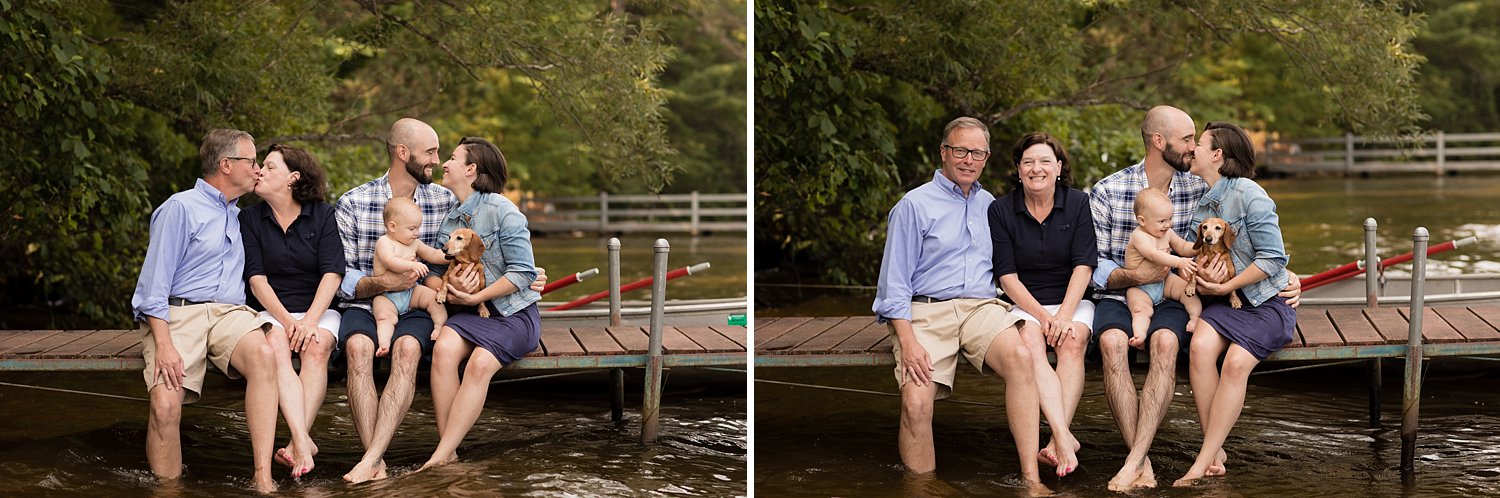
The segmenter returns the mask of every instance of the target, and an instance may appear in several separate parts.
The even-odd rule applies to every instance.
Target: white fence
[[[1373,173],[1431,173],[1440,175],[1457,172],[1500,171],[1500,133],[1482,133],[1446,134],[1441,131],[1409,140],[1368,138],[1348,134],[1338,137],[1268,142],[1261,160],[1269,172],[1293,174],[1316,173],[1329,173],[1349,175],[1367,175]]]
[[[606,234],[619,234],[645,232],[684,232],[694,234],[717,232],[747,232],[748,194],[703,194],[693,192],[689,194],[646,195],[611,195],[603,192],[596,196],[544,198],[526,198],[521,202],[532,232],[580,232]]]

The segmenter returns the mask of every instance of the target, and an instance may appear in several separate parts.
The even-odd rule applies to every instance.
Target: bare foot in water
[[[1058,465],[1058,460],[1053,450],[1053,445],[1056,443],[1049,443],[1048,445],[1040,450],[1037,455],[1037,459],[1039,464],[1044,466],[1055,467]]]
[[[1118,471],[1117,474],[1108,481],[1107,487],[1110,491],[1119,492],[1124,492],[1129,491],[1135,488],[1138,481],[1142,474],[1141,469],[1142,466],[1131,466],[1128,463]]]
[[[457,461],[456,453],[452,453],[442,458],[433,458],[426,462],[418,471],[421,471],[433,467],[448,465]]]
[[[1057,493],[1039,482],[1034,481],[1030,483],[1027,491],[1029,496],[1034,497],[1046,497],[1055,496]]]
[[[1154,474],[1154,470],[1150,461],[1147,457],[1143,462],[1140,477],[1135,481],[1134,486],[1138,488],[1155,488],[1158,484]]]
[[[374,479],[382,479],[386,477],[385,473],[386,467],[383,459],[372,464],[363,460],[342,477],[346,482],[353,483],[359,483]]]
[[[301,451],[297,447],[289,451],[294,457],[291,473],[292,477],[298,478],[310,472],[315,466],[313,458],[316,453],[316,445],[309,445],[313,447],[308,451]]]
[[[254,486],[257,492],[261,494],[273,494],[278,491],[278,487],[274,480],[269,475],[269,470],[266,476],[257,476],[254,480]]]
[[[1225,464],[1227,460],[1227,454],[1221,449],[1220,449],[1214,461],[1206,470],[1204,474],[1207,477],[1221,477],[1227,475],[1227,468]]]

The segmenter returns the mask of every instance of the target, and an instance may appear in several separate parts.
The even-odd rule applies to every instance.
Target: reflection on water
[[[275,472],[283,494],[323,497],[384,495],[421,496],[733,496],[746,494],[747,421],[743,374],[676,369],[667,379],[658,445],[639,443],[640,379],[627,377],[626,421],[618,426],[610,422],[607,375],[602,371],[561,379],[531,381],[493,386],[484,412],[459,451],[460,463],[411,475],[438,443],[430,395],[421,388],[386,457],[393,478],[356,485],[345,485],[339,477],[357,462],[361,452],[340,381],[333,382],[313,433],[320,450],[313,473],[297,482],[287,477],[288,468],[277,466]],[[5,416],[0,418],[0,488],[8,496],[217,496],[250,494],[251,458],[242,414],[186,407],[182,425],[186,473],[175,493],[158,486],[150,474],[144,452],[146,403],[0,386]],[[142,396],[139,373],[13,373],[0,376],[4,382]],[[237,408],[243,405],[242,384],[211,374],[200,405]],[[283,425],[278,440],[283,445],[288,438]]]
[[[1376,430],[1368,427],[1365,375],[1363,368],[1337,367],[1253,377],[1243,415],[1226,442],[1229,475],[1195,488],[1142,490],[1129,496],[1472,496],[1500,494],[1500,412],[1493,393],[1500,389],[1500,374],[1446,374],[1439,365],[1423,387],[1416,481],[1404,486],[1400,473],[1400,373],[1387,370],[1382,410],[1385,426]],[[938,467],[936,479],[908,479],[899,463],[896,440],[900,398],[767,384],[756,386],[756,495],[768,496],[1023,496],[1014,445],[1005,423],[1002,381],[961,368],[954,397],[998,406],[938,403],[934,421]],[[1109,412],[1096,364],[1091,364],[1084,395],[1071,428],[1083,445],[1080,470],[1060,480],[1043,471],[1043,483],[1070,496],[1122,496],[1105,489],[1128,452]],[[1150,453],[1158,479],[1165,487],[1189,469],[1202,438],[1185,372],[1181,372],[1171,408]],[[895,393],[891,375],[887,368],[781,368],[756,370],[757,378]],[[1137,371],[1137,386],[1145,373]]]

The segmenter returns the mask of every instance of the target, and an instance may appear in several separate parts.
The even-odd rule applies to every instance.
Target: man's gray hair
[[[208,178],[217,175],[217,165],[222,158],[235,156],[238,143],[241,139],[255,140],[248,132],[232,129],[214,129],[206,134],[199,151],[203,177]]]
[[[986,145],[990,142],[990,134],[987,126],[981,121],[975,118],[965,116],[954,119],[945,126],[942,139],[942,144],[947,144],[948,139],[954,130],[964,128],[973,128],[981,130],[984,133]]]

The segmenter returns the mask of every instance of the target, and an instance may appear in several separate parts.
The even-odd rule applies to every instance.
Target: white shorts
[[[336,311],[328,308],[318,320],[318,328],[328,331],[335,341],[334,344],[338,343],[341,320],[340,314]],[[261,311],[258,315],[259,317],[285,329],[286,325],[281,323],[277,320],[267,311]],[[306,313],[291,313],[292,318],[298,320],[303,318]]]
[[[1087,299],[1083,299],[1076,308],[1073,317],[1073,321],[1083,324],[1085,329],[1091,331],[1093,323],[1095,311],[1095,304]],[[1040,321],[1035,317],[1026,312],[1019,306],[1012,306],[1011,313],[1026,321],[1029,321],[1040,325]],[[1061,304],[1056,305],[1046,305],[1042,307],[1049,313],[1055,313],[1060,309]]]

